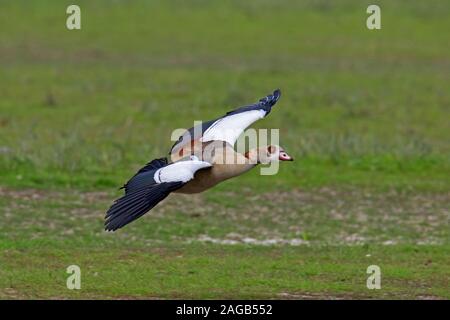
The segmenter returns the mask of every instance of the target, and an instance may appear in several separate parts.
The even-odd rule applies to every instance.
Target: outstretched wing
[[[265,117],[270,113],[271,109],[279,99],[281,95],[281,91],[278,89],[271,94],[261,99],[256,103],[252,105],[241,107],[229,112],[221,118],[204,122],[197,126],[189,129],[184,133],[172,147],[170,154],[175,154],[180,152],[185,147],[190,147],[197,141],[202,142],[217,141],[224,141],[233,146],[238,138],[248,126],[260,119]]]
[[[105,221],[105,230],[110,231],[114,231],[137,219],[150,210],[169,195],[173,191],[177,190],[193,178],[195,172],[203,168],[211,167],[210,163],[196,159],[176,162],[168,165],[163,159],[156,159],[148,164],[127,182],[125,186],[125,195],[115,201],[106,214]]]
[[[115,202],[107,212],[105,224],[105,230],[110,231],[114,231],[141,217],[169,195],[173,191],[181,187],[184,184],[181,182],[168,183],[154,184],[134,191],[126,194],[117,200]]]

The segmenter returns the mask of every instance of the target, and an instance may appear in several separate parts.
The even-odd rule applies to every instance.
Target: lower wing
[[[203,168],[211,167],[210,163],[203,161],[199,161],[197,157],[191,157],[190,160],[184,160],[169,164],[167,162],[158,160],[150,163],[136,174],[125,186],[125,195],[115,201],[106,214],[105,221],[105,230],[110,231],[114,231],[141,217],[169,195],[173,191],[179,189],[194,177],[195,172]]]

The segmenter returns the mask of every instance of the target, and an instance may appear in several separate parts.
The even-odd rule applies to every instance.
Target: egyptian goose
[[[137,219],[154,207],[172,192],[179,193],[196,193],[204,191],[225,180],[243,174],[260,163],[269,163],[275,161],[292,161],[293,159],[279,146],[274,145],[253,149],[243,154],[236,152],[233,146],[238,138],[248,126],[270,113],[271,109],[279,99],[281,95],[280,90],[276,90],[271,94],[261,99],[255,104],[238,108],[217,119],[205,122],[186,131],[172,147],[169,153],[171,162],[164,158],[153,160],[141,169],[124,185],[125,195],[115,201],[106,214],[105,227],[106,231],[114,231]]]

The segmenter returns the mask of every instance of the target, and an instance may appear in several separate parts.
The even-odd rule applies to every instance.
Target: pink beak
[[[280,151],[279,156],[279,160],[282,161],[292,161],[295,160],[284,151]]]

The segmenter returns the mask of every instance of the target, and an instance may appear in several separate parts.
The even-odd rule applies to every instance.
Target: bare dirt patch
[[[127,240],[150,244],[161,241],[168,241],[167,237],[174,241],[189,242],[195,241],[223,244],[275,245],[344,244],[374,243],[392,245],[404,243],[425,244],[441,244],[448,241],[448,222],[450,218],[449,204],[450,196],[446,193],[435,194],[389,191],[384,193],[356,189],[344,190],[322,188],[313,191],[296,190],[255,194],[252,190],[244,189],[239,192],[228,192],[220,194],[208,193],[193,195],[172,195],[139,220],[119,232],[117,236]],[[0,229],[7,234],[26,234],[21,231],[32,230],[36,238],[49,233],[63,237],[87,234],[101,235],[104,214],[117,195],[106,192],[81,192],[77,190],[50,191],[31,189],[19,190],[0,187],[0,196],[3,206],[0,214],[6,225]],[[146,228],[149,224],[155,227],[151,230]],[[161,237],[161,232],[165,235],[166,239]]]

